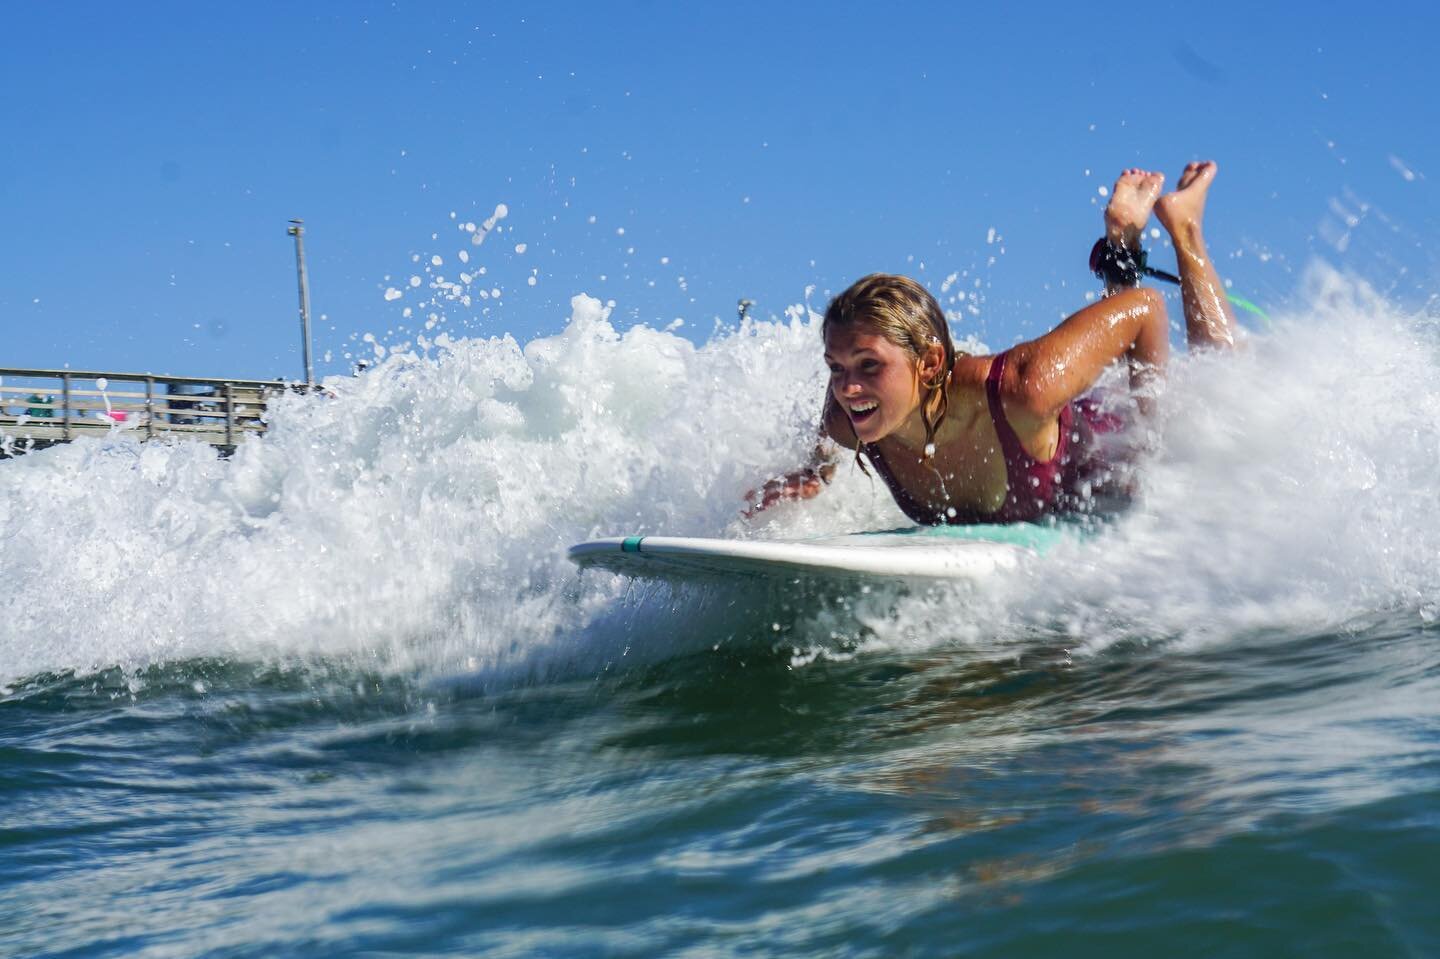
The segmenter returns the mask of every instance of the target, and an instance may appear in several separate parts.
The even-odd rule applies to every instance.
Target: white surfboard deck
[[[1009,527],[943,527],[842,535],[806,540],[744,540],[657,536],[610,537],[581,543],[568,549],[569,558],[582,568],[600,568],[634,577],[674,580],[716,575],[785,578],[807,575],[923,580],[978,580],[1010,568],[1054,543],[1062,534],[1049,527],[1025,526]]]

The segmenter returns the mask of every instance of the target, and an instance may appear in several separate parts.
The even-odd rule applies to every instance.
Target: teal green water
[[[139,686],[118,674],[32,677],[1,701],[0,954],[19,956],[501,955],[505,956],[793,955],[798,956],[1415,956],[1440,954],[1440,920],[1431,903],[1440,863],[1440,667],[1435,631],[1399,616],[1321,635],[1255,634],[1199,653],[1138,641],[1079,658],[1059,632],[994,658],[961,646],[823,657],[800,669],[762,638],[643,666],[482,684],[377,676],[326,663],[286,667],[203,660],[147,672]]]

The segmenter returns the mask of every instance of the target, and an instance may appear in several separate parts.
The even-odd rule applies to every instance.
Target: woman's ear
[[[946,372],[943,368],[944,364],[944,349],[938,341],[931,339],[918,365],[918,370],[922,384],[933,384],[943,377]]]

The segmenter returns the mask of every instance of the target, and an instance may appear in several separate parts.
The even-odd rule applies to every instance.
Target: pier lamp
[[[306,387],[314,387],[311,350],[310,315],[308,283],[304,255],[303,241],[304,229],[302,219],[292,219],[286,233],[295,238],[296,257],[299,294],[299,308],[302,330],[303,358]]]

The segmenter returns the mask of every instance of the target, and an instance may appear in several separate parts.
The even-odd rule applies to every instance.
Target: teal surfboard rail
[[[1078,527],[1066,525],[1023,523],[1005,524],[952,525],[940,526],[918,526],[864,533],[859,535],[903,535],[920,537],[1000,543],[1018,546],[1042,553],[1060,542],[1083,535],[1083,531]]]
[[[632,576],[673,581],[702,577],[737,576],[792,582],[799,576],[860,578],[878,581],[977,581],[1017,567],[1029,556],[1045,553],[1060,543],[1084,536],[1089,528],[1070,524],[1017,524],[937,527],[913,527],[814,537],[801,540],[761,540],[653,535],[608,537],[577,544],[569,548],[567,556],[581,568],[596,567]]]

